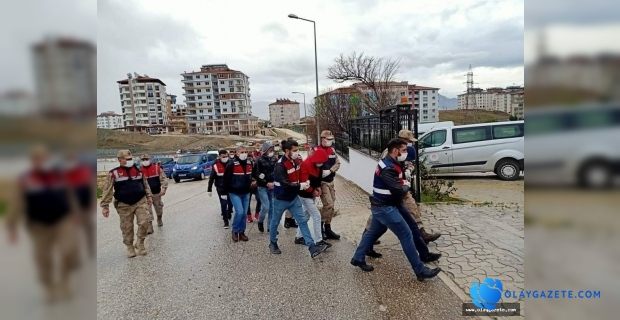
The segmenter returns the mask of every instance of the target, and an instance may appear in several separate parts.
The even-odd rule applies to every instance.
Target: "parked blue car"
[[[209,176],[214,162],[217,157],[217,154],[197,153],[199,154],[185,154],[180,156],[173,168],[172,177],[176,183],[177,183],[184,179],[195,179],[202,180]]]
[[[172,176],[173,169],[176,163],[172,157],[155,156],[153,159],[154,164],[155,163],[159,163],[163,170],[167,178],[171,180]]]

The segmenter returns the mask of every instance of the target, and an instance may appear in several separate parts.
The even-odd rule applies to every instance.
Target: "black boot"
[[[373,249],[372,249],[366,252],[366,256],[374,258],[381,258],[382,256],[383,255],[377,252]]]
[[[325,234],[324,222],[321,222],[321,227],[322,237],[323,239],[327,239],[326,235]]]
[[[427,263],[436,261],[442,256],[441,253],[435,253],[429,252],[429,254],[427,256],[423,257],[421,257],[421,261]]]
[[[295,219],[289,218],[285,218],[284,224],[284,228],[288,228],[287,229],[291,227],[291,221]]]
[[[427,233],[423,227],[421,229],[420,227],[420,232],[425,243],[427,244],[434,241],[438,239],[441,235],[440,233],[435,233],[431,234]]]
[[[290,227],[293,228],[298,228],[298,224],[297,226],[295,219],[294,218],[290,218]]]
[[[422,281],[426,279],[430,279],[438,275],[441,270],[438,266],[438,268],[431,269],[427,267],[425,267],[425,269],[420,273],[416,273],[416,276],[418,281]]]
[[[331,225],[329,224],[324,224],[325,232],[325,239],[339,240],[340,239],[340,235],[337,234],[331,230]]]
[[[350,262],[353,266],[357,266],[358,267],[362,270],[366,272],[369,272],[374,270],[374,267],[371,265],[365,263],[367,262],[362,262],[354,260],[350,260],[352,261]]]
[[[276,242],[270,242],[269,248],[271,253],[274,254],[280,254],[282,253],[278,246]]]
[[[258,222],[258,229],[261,233],[264,232],[264,224],[262,222]]]
[[[296,237],[294,241],[295,244],[305,245],[305,241],[303,237],[298,238]]]

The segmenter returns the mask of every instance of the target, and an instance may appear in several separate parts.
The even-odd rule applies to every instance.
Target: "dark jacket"
[[[256,181],[258,186],[262,187],[266,187],[267,183],[274,182],[274,171],[277,160],[276,156],[272,157],[268,157],[266,153],[264,155],[258,158],[255,165],[253,176]]]
[[[373,194],[369,197],[371,205],[382,206],[396,206],[400,205],[409,188],[403,184],[402,170],[401,169],[400,164],[388,156],[380,161],[375,172],[373,183]],[[377,191],[383,191],[386,193],[380,193]]]
[[[299,180],[299,166],[294,161],[283,155],[276,164],[274,172],[274,197],[279,200],[288,201],[292,201],[297,196],[300,189]]]
[[[224,190],[224,175],[226,167],[226,163],[222,163],[220,159],[217,159],[213,164],[208,184],[208,192],[212,192],[212,187],[215,183],[216,190],[221,194],[226,194]]]
[[[224,174],[224,189],[226,193],[245,194],[250,192],[252,180],[252,172],[253,170],[251,161],[247,160],[242,161],[236,156],[228,162]]]

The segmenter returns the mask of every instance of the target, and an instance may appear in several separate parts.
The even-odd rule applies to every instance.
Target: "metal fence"
[[[350,120],[348,124],[348,132],[336,138],[336,151],[343,157],[348,160],[349,158],[349,148],[353,148],[372,157],[379,159],[388,142],[392,139],[398,136],[399,131],[403,129],[407,129],[412,131],[417,138],[418,134],[418,115],[419,110],[415,109],[411,104],[402,104],[383,110],[377,115],[361,117]],[[416,156],[415,165],[415,177],[412,182],[414,194],[417,201],[420,202],[420,189],[419,160]],[[420,150],[416,141],[415,146],[416,150]]]
[[[348,161],[349,159],[349,136],[347,133],[343,133],[335,136],[335,143],[334,147],[337,153],[342,157]]]

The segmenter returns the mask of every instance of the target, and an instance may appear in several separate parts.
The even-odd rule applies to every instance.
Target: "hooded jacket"
[[[317,149],[305,160],[301,163],[300,172],[300,183],[309,182],[310,186],[308,189],[302,190],[299,191],[299,196],[306,198],[314,198],[313,192],[318,189],[320,189],[322,178],[322,168],[315,166],[318,164],[323,164],[329,159],[327,153],[322,149]]]

